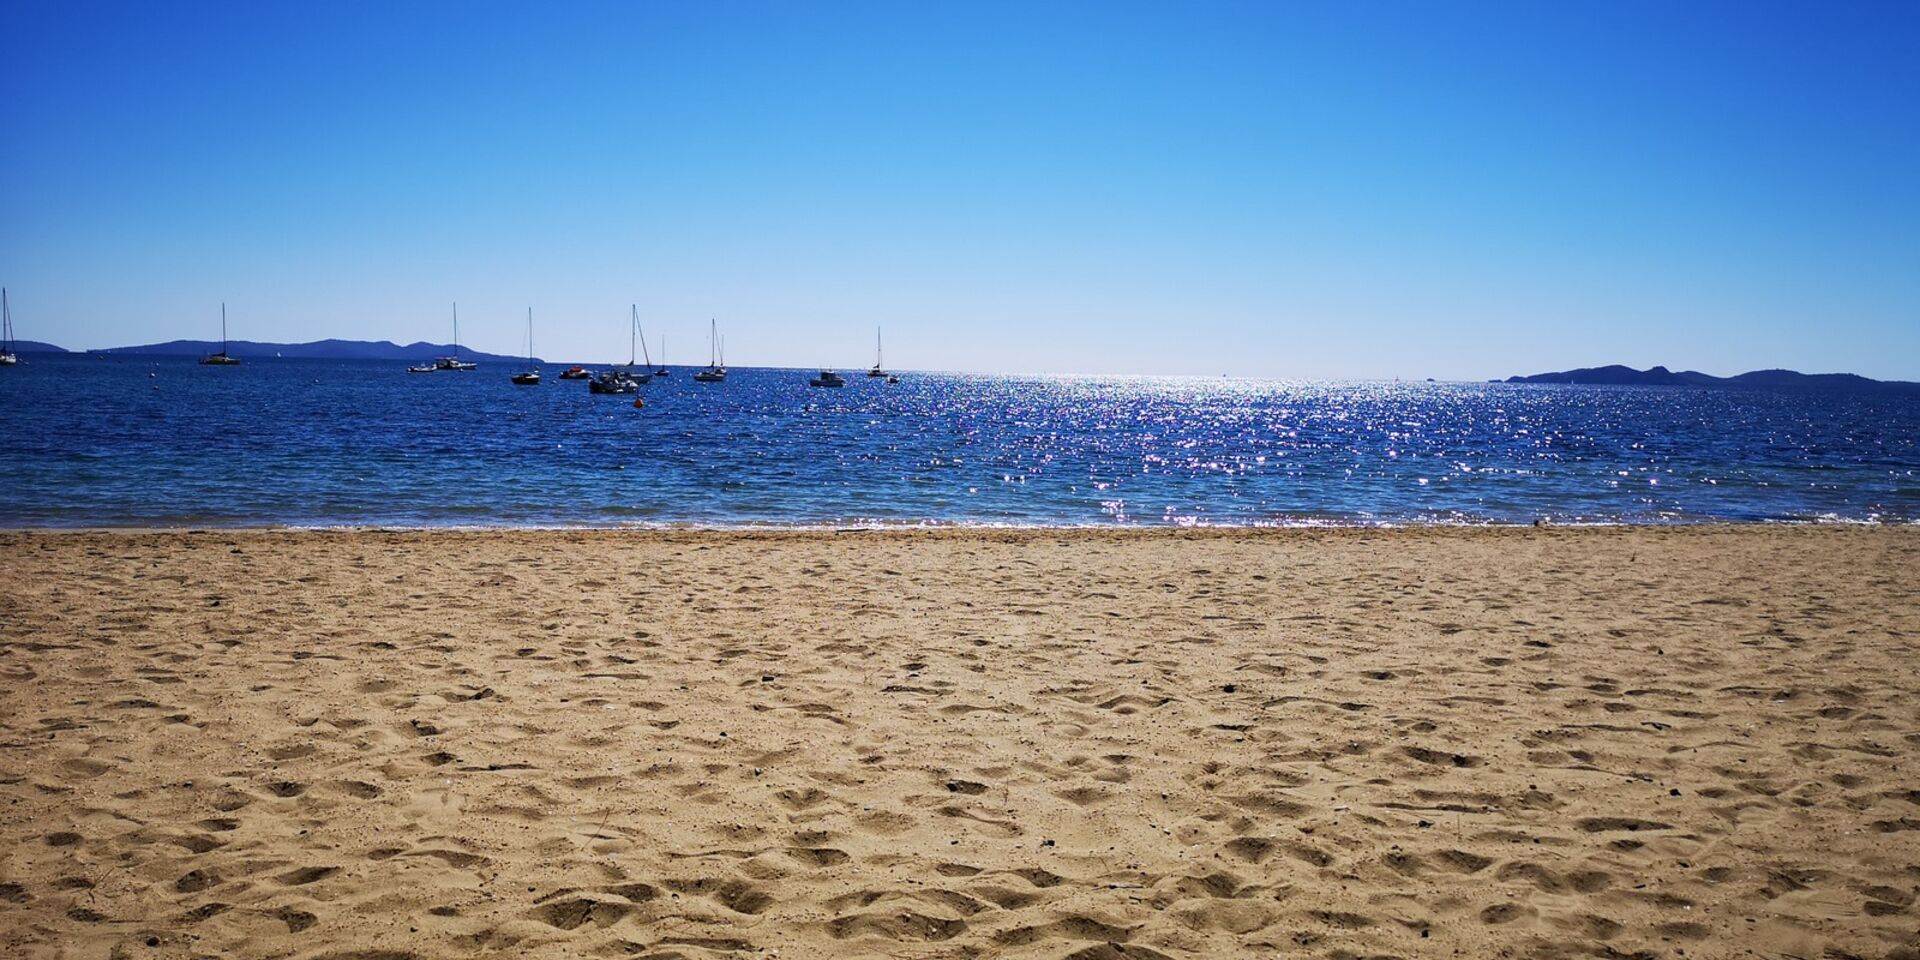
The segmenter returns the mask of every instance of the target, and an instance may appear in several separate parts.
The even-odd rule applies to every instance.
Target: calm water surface
[[[695,384],[686,368],[642,388],[646,409],[553,377],[534,389],[511,386],[506,367],[411,376],[395,363],[280,360],[213,369],[185,359],[34,356],[0,374],[0,409],[8,442],[0,458],[0,526],[231,525],[713,525],[899,523],[1054,525],[1523,522],[1868,521],[1920,523],[1920,397],[1737,390],[1134,378],[1022,378],[905,373],[897,386],[852,375],[846,389],[809,389],[804,372],[736,369],[724,385]]]

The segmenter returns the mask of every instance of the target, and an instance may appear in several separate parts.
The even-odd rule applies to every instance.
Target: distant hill
[[[328,339],[296,344],[243,341],[228,341],[227,353],[238,358],[270,358],[275,356],[300,359],[376,360],[417,363],[452,354],[452,345],[423,342],[401,345],[388,341],[366,341]],[[175,340],[162,343],[102,349],[90,352],[120,355],[178,356],[201,356],[219,351],[220,345],[218,341]],[[526,363],[525,357],[492,354],[461,347],[461,359],[479,362]]]
[[[1663,366],[1656,366],[1643,371],[1622,365],[1609,366],[1509,377],[1507,383],[1669,386],[1798,388],[1837,391],[1885,391],[1920,392],[1920,383],[1905,381],[1881,381],[1853,374],[1808,374],[1782,369],[1759,370],[1723,378],[1695,371],[1674,372]]]
[[[18,353],[64,353],[69,352],[64,348],[48,343],[29,340],[16,340],[11,342],[13,350]]]

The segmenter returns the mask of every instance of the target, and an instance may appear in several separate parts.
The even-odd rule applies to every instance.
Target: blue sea
[[[1528,522],[1664,524],[1724,521],[1920,522],[1920,396],[1674,388],[1107,377],[1042,378],[903,373],[897,386],[849,373],[845,389],[809,389],[806,370],[735,369],[724,384],[696,384],[688,367],[642,388],[645,408],[555,377],[534,388],[511,386],[508,365],[413,376],[389,362],[251,360],[237,368],[201,367],[191,359],[35,355],[0,374],[6,445],[0,455],[0,527],[201,526],[805,526],[883,524],[1054,526],[1503,524]]]

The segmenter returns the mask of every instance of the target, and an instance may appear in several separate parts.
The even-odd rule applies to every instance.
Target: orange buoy
[[[633,407],[637,409],[644,408],[645,404],[643,398],[636,397],[633,403]]]

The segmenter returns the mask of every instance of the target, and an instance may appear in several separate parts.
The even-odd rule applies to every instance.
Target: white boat
[[[434,365],[436,370],[465,372],[477,370],[477,363],[459,360],[459,354],[457,303],[453,304],[453,356],[438,358]]]
[[[0,345],[0,365],[10,366],[18,363],[18,357],[13,348],[14,337],[11,323],[10,308],[5,288],[0,288],[0,319]]]
[[[227,341],[227,326],[225,304],[222,303],[222,344],[220,352],[202,357],[199,361],[200,364],[220,366],[227,365],[238,365],[240,360],[229,355]]]
[[[809,386],[814,387],[844,387],[847,383],[846,379],[835,371],[827,370],[820,370],[818,376],[809,380]]]

